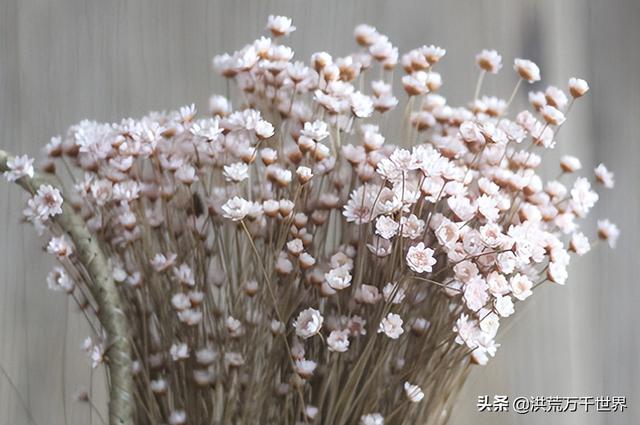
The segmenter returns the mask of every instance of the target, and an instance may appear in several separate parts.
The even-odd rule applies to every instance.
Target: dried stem
[[[108,338],[107,345],[108,366],[110,381],[109,414],[109,425],[133,425],[135,406],[133,396],[133,381],[131,369],[131,350],[128,338],[128,327],[127,320],[122,310],[120,297],[110,272],[106,257],[100,248],[97,241],[91,234],[82,218],[76,214],[71,206],[65,201],[62,214],[56,217],[55,221],[73,241],[77,249],[78,258],[89,274],[93,284],[92,293],[96,300],[99,308],[98,315],[100,321],[106,332]],[[46,178],[37,174],[32,178],[24,177],[16,182],[29,193],[35,193],[42,184],[51,184]],[[0,150],[0,172],[8,171],[7,161],[11,158],[7,152]]]

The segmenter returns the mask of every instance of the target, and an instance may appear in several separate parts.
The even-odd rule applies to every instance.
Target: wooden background
[[[604,247],[572,263],[570,283],[565,287],[543,286],[500,337],[503,346],[492,363],[474,371],[453,415],[452,424],[640,424],[640,341],[637,323],[640,289],[637,279],[640,160],[640,80],[638,69],[640,62],[640,2],[636,0],[461,1],[303,0],[292,1],[60,0],[0,0],[0,147],[36,156],[48,139],[84,117],[108,121],[194,102],[203,109],[210,93],[223,91],[223,82],[209,70],[212,55],[238,48],[257,37],[270,13],[291,15],[299,29],[289,41],[301,59],[318,49],[341,55],[353,49],[352,28],[362,22],[374,24],[403,50],[432,42],[449,50],[440,70],[445,78],[444,93],[456,104],[471,97],[477,73],[472,56],[484,47],[496,48],[505,56],[505,70],[485,81],[487,91],[506,97],[516,81],[509,65],[515,56],[530,57],[540,64],[545,84],[564,85],[570,76],[586,77],[593,89],[587,99],[575,106],[553,157],[566,153],[579,154],[587,170],[602,160],[616,171],[617,189],[604,195],[594,217],[610,216],[624,231],[615,254]],[[104,388],[99,370],[91,377],[88,361],[78,347],[86,331],[77,312],[62,295],[49,293],[44,280],[50,264],[31,228],[18,224],[24,198],[17,188],[0,183],[0,363],[16,387],[0,374],[0,425],[32,424],[22,404],[27,406],[36,424],[65,424],[62,397],[66,398],[68,424],[89,424],[89,409],[72,401],[76,388],[88,388],[92,379],[98,409],[104,409]],[[480,394],[585,396],[626,395],[630,409],[625,414],[565,414],[552,417],[544,414],[477,414],[476,401]],[[524,106],[525,91],[516,101]]]

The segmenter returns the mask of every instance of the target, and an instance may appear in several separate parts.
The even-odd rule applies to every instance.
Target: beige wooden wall
[[[572,75],[585,77],[593,87],[588,99],[575,106],[554,156],[565,153],[579,154],[587,168],[602,160],[617,172],[617,190],[604,196],[596,214],[616,220],[625,232],[615,254],[603,248],[573,263],[570,283],[565,287],[543,286],[501,338],[503,346],[491,365],[474,371],[453,416],[452,424],[640,424],[640,340],[637,323],[640,294],[638,259],[640,158],[640,81],[638,70],[640,63],[640,2],[636,0],[460,1],[392,0],[190,1],[162,0],[0,0],[0,147],[36,155],[49,138],[83,118],[114,120],[193,102],[203,108],[210,93],[223,91],[223,82],[210,71],[210,58],[216,53],[238,48],[258,35],[269,13],[290,14],[299,28],[290,41],[300,57],[307,58],[312,51],[324,49],[338,55],[349,53],[353,26],[362,22],[374,24],[403,49],[433,42],[449,49],[441,68],[445,79],[445,92],[456,104],[470,97],[476,78],[472,55],[486,46],[502,51],[507,65],[498,78],[490,78],[484,87],[506,98],[515,80],[508,68],[513,56],[533,57],[541,66],[545,83],[561,85]],[[45,277],[50,265],[31,229],[18,224],[23,197],[16,188],[0,183],[0,364],[9,374],[37,424],[64,424],[62,400],[66,394],[69,424],[89,424],[88,409],[71,402],[75,388],[90,386],[89,366],[78,347],[86,331],[78,314],[63,296],[46,291]],[[479,394],[536,395],[627,395],[630,409],[625,415],[549,415],[477,414],[475,404]],[[31,424],[17,393],[0,373],[0,424]],[[92,377],[98,401],[104,393],[99,371]],[[524,94],[516,102],[524,105]]]

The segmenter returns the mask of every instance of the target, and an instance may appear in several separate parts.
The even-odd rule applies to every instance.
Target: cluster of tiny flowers
[[[579,226],[598,200],[595,185],[612,189],[615,177],[603,164],[581,177],[582,163],[572,155],[561,158],[557,178],[545,181],[539,172],[545,152],[560,143],[556,136],[574,102],[590,88],[584,80],[571,78],[565,88],[552,86],[529,93],[530,110],[510,112],[511,101],[482,94],[482,79],[503,69],[503,57],[493,49],[476,55],[479,77],[475,95],[466,106],[452,106],[440,92],[444,80],[436,67],[447,51],[431,44],[400,54],[390,40],[371,26],[359,25],[354,32],[359,51],[341,58],[319,51],[304,63],[281,41],[296,29],[288,17],[269,16],[267,34],[233,53],[215,56],[212,67],[232,86],[235,100],[214,94],[206,114],[198,115],[193,105],[110,124],[84,120],[48,144],[42,169],[72,183],[63,200],[81,215],[106,252],[130,322],[140,423],[205,423],[262,423],[308,423],[380,425],[394,411],[394,423],[412,423],[409,417],[423,417],[437,408],[443,386],[448,385],[471,363],[483,365],[496,354],[498,328],[543,282],[566,284],[571,254],[585,255],[598,237],[614,247],[620,230],[608,220],[601,220],[592,237]],[[44,184],[29,200],[24,216],[41,230],[51,233],[46,249],[61,262],[46,280],[51,289],[70,294],[90,316],[97,312],[91,283],[75,258],[76,246],[54,226],[63,204],[60,190]],[[542,79],[536,63],[517,58],[510,79],[519,86]],[[33,174],[32,160],[20,156],[9,162],[6,176],[11,182]],[[402,99],[408,102],[400,136],[388,134],[388,115]],[[94,365],[108,361],[108,345],[89,341],[86,347]],[[402,93],[393,93],[393,71],[401,72]]]

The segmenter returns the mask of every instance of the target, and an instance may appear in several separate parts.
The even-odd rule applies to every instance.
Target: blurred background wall
[[[503,54],[505,66],[499,75],[485,79],[484,92],[507,98],[516,80],[509,67],[516,56],[534,59],[542,69],[543,83],[564,87],[570,76],[587,78],[593,90],[574,107],[551,158],[570,153],[581,157],[587,173],[601,161],[616,172],[617,190],[605,193],[589,224],[595,232],[595,217],[611,217],[624,231],[615,253],[602,247],[572,263],[570,281],[565,288],[544,284],[532,299],[520,307],[518,318],[502,328],[500,352],[488,366],[474,370],[453,414],[452,424],[640,424],[640,337],[636,323],[640,296],[638,281],[640,146],[637,139],[640,132],[640,2],[636,0],[525,0],[455,1],[399,0],[193,1],[157,0],[0,0],[0,147],[37,156],[47,140],[81,119],[112,120],[192,103],[204,110],[210,93],[224,93],[224,82],[209,69],[212,55],[239,48],[259,35],[269,13],[290,15],[298,29],[288,41],[300,59],[307,59],[314,50],[326,50],[337,56],[356,48],[351,36],[355,25],[364,22],[374,25],[403,50],[432,42],[449,50],[439,69],[446,81],[442,91],[455,105],[471,98],[477,75],[473,55],[483,48],[494,48]],[[0,424],[32,424],[23,403],[37,424],[64,424],[63,396],[70,424],[89,424],[89,409],[72,402],[76,389],[92,387],[98,408],[104,412],[104,374],[99,370],[91,374],[89,362],[78,346],[87,332],[76,309],[61,295],[48,292],[44,279],[51,265],[32,229],[18,224],[24,196],[16,188],[0,183],[0,364],[16,387],[0,373]],[[630,407],[625,414],[479,414],[476,407],[477,395],[567,396],[626,395]],[[526,91],[521,90],[515,106],[525,106]]]

